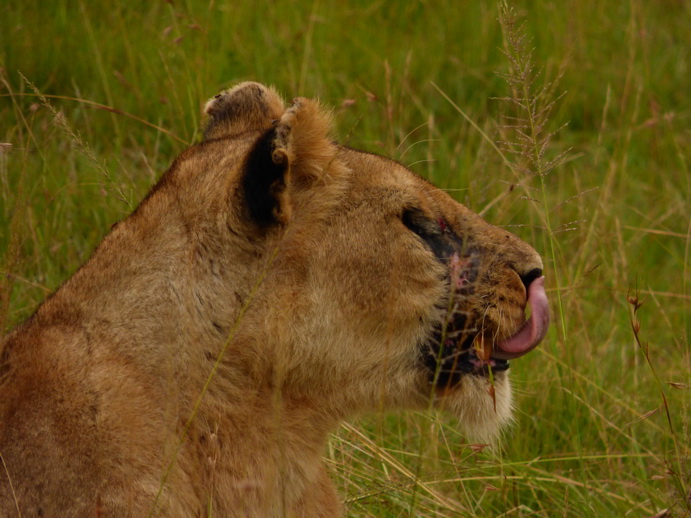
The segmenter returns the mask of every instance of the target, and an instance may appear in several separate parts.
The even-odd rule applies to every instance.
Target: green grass
[[[438,414],[373,415],[345,426],[331,440],[326,457],[347,504],[347,516],[652,516],[668,508],[671,516],[691,516],[691,348],[689,344],[689,242],[691,214],[689,64],[691,4],[687,2],[515,1],[514,6],[530,39],[539,84],[562,74],[551,100],[566,91],[550,112],[547,132],[569,123],[552,137],[546,160],[570,148],[569,158],[546,175],[528,175],[521,169],[530,157],[507,153],[514,166],[509,168],[493,144],[516,140],[504,117],[518,114],[513,103],[495,99],[522,94],[499,76],[510,72],[496,3],[490,2],[375,2],[322,0],[301,4],[283,1],[229,2],[187,0],[145,3],[133,10],[119,3],[22,1],[2,3],[0,16],[0,329],[7,330],[22,320],[84,261],[111,225],[130,211],[180,150],[199,137],[200,111],[206,98],[240,80],[251,79],[276,85],[286,96],[316,96],[336,108],[338,137],[352,146],[396,157],[492,222],[509,228],[543,253],[555,322],[544,346],[512,367],[519,412],[500,455],[476,450],[457,432],[452,416]],[[74,139],[39,100],[20,72],[43,93],[78,138]],[[632,295],[644,302],[633,315]]]

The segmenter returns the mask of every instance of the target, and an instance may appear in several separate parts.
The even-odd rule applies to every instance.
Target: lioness
[[[243,83],[210,99],[206,107],[209,120],[203,141],[183,152],[130,217],[115,225],[87,262],[37,309],[35,314],[3,340],[0,357],[0,512],[1,516],[120,517],[130,516],[329,517],[340,515],[339,500],[320,458],[329,434],[342,420],[358,412],[383,408],[425,408],[431,400],[455,412],[468,433],[487,441],[509,418],[512,407],[507,362],[532,350],[545,335],[549,320],[540,257],[532,248],[508,232],[492,226],[398,163],[339,145],[329,138],[330,118],[317,102],[299,97],[287,109],[276,91],[255,83]],[[526,321],[525,304],[533,313]]]

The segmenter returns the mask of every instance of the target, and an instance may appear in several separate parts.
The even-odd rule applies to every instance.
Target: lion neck
[[[177,462],[183,472],[193,474],[189,477],[197,480],[202,473],[208,493],[201,499],[215,502],[215,509],[232,509],[236,516],[337,516],[339,509],[338,498],[321,458],[330,432],[337,424],[311,401],[284,395],[273,386],[254,387],[240,387],[238,382],[230,384],[221,374],[203,397],[197,413],[188,423],[189,429]]]
[[[233,243],[232,236],[216,240],[211,233],[196,233],[174,222],[175,215],[161,211],[166,221],[150,220],[144,210],[116,226],[82,268],[41,307],[36,317],[43,322],[67,327],[74,320],[89,337],[100,362],[110,358],[135,363],[142,378],[151,384],[150,399],[162,402],[161,428],[169,431],[162,448],[161,468],[174,465],[168,483],[170,499],[189,493],[192,481],[204,480],[208,493],[189,495],[185,500],[212,504],[221,516],[338,516],[338,499],[321,459],[329,434],[338,422],[327,409],[317,407],[311,399],[281,388],[280,377],[269,367],[275,359],[266,352],[271,339],[256,332],[262,325],[257,307],[268,303],[258,281],[266,272],[270,254],[251,253],[239,243]],[[111,383],[129,383],[119,378]]]

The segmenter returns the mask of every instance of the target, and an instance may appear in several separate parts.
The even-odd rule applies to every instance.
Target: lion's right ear
[[[204,134],[204,140],[235,136],[250,131],[261,131],[271,128],[284,112],[285,108],[283,101],[274,89],[254,82],[243,82],[230,89],[220,93],[208,101],[204,110],[208,117],[208,121]]]
[[[309,200],[319,199],[321,210],[326,211],[325,205],[337,197],[328,195],[327,190],[342,189],[347,169],[337,158],[338,147],[329,137],[331,125],[331,114],[322,109],[317,101],[304,98],[296,98],[291,107],[283,113],[279,120],[257,140],[245,161],[242,180],[245,201],[251,218],[259,224],[287,224],[299,207],[306,206]],[[317,196],[317,183],[319,191]]]

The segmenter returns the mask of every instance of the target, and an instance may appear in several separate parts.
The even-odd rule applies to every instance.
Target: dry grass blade
[[[17,513],[18,518],[22,516],[15,490],[12,481],[11,477],[3,456],[0,452],[0,460],[2,464],[4,472],[9,484],[10,491],[12,495],[16,507]]]
[[[558,268],[557,245],[555,241],[555,232],[560,228],[555,228],[551,220],[545,177],[570,157],[568,150],[549,157],[553,137],[565,124],[555,131],[548,132],[549,118],[556,102],[563,97],[563,93],[555,96],[558,80],[545,82],[541,87],[536,87],[538,74],[524,26],[519,24],[514,9],[505,1],[501,1],[499,9],[499,18],[504,36],[505,45],[503,51],[509,63],[509,72],[501,75],[512,90],[513,96],[501,98],[515,108],[516,113],[504,117],[506,124],[499,127],[510,133],[510,137],[505,136],[501,147],[515,157],[511,167],[527,176],[539,178],[542,209],[538,211],[548,235],[553,272],[552,277],[557,286],[557,299],[562,336],[566,334],[566,321],[560,286],[562,282]]]
[[[416,486],[432,497],[440,504],[451,510],[459,512],[469,512],[460,503],[445,496],[431,487],[430,483],[423,481],[384,449],[380,447],[358,429],[346,423],[341,427],[357,439],[360,443],[364,451],[385,464],[396,472],[405,477],[409,484]]]
[[[97,170],[101,172],[117,195],[118,199],[126,205],[128,210],[132,211],[134,207],[130,196],[126,196],[121,186],[116,182],[104,163],[98,160],[90,146],[81,137],[79,133],[70,126],[63,113],[56,110],[45,96],[41,93],[37,87],[22,74],[20,73],[21,78],[32,90],[39,99],[42,105],[50,111],[54,117],[55,123],[70,139],[76,146],[80,153],[88,159]]]

